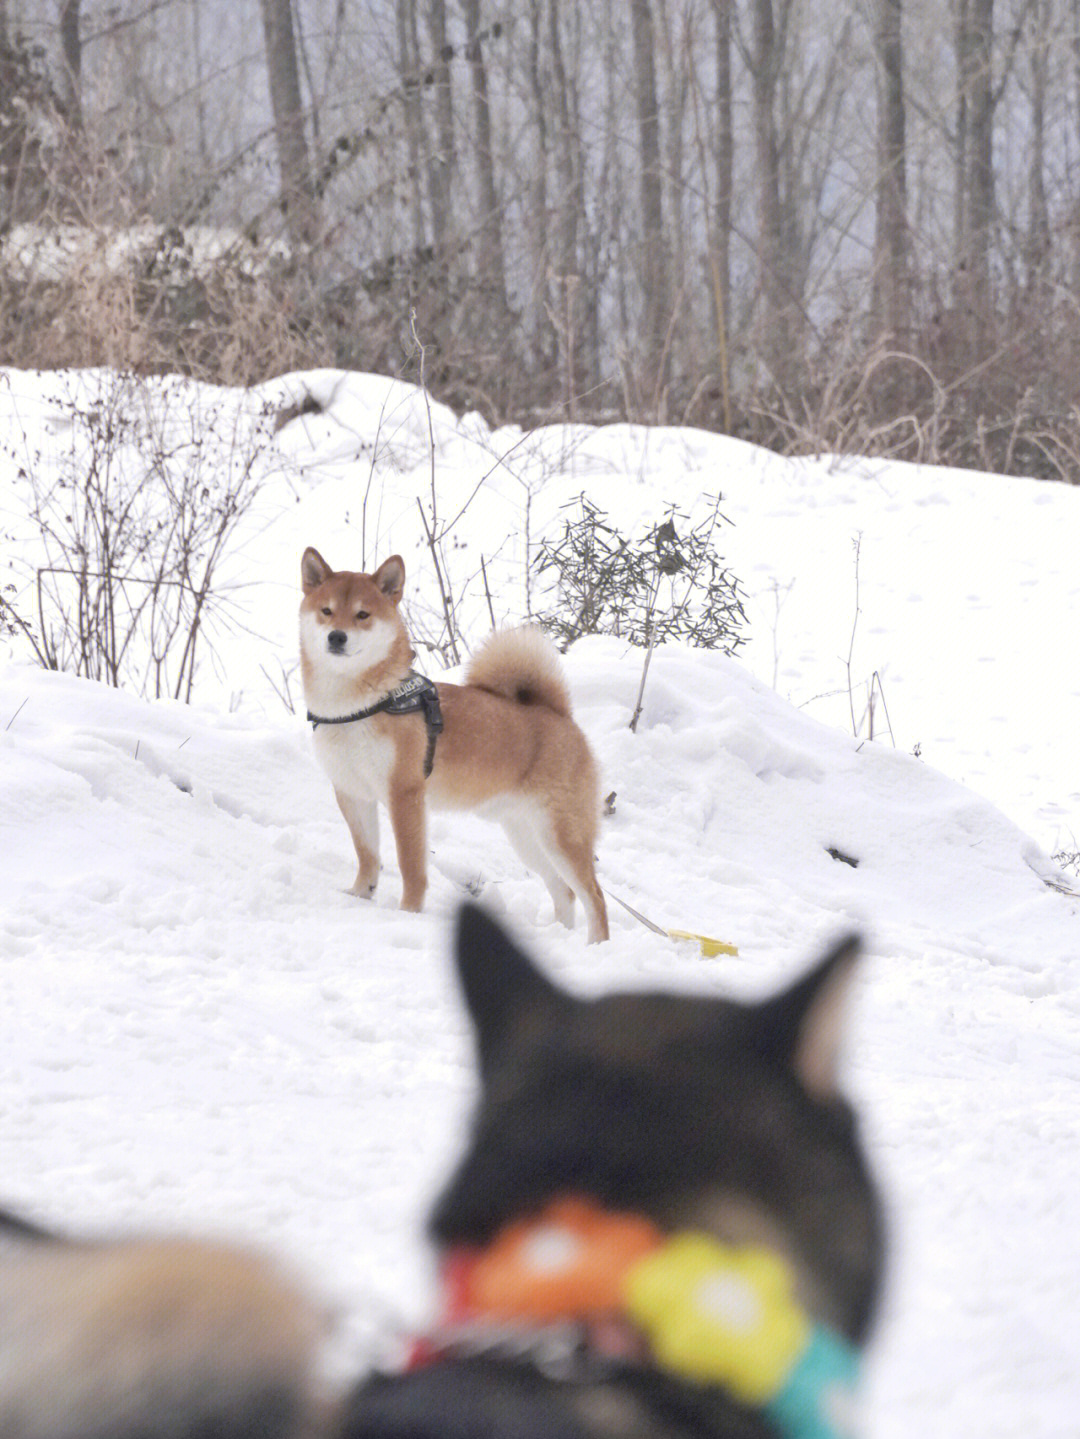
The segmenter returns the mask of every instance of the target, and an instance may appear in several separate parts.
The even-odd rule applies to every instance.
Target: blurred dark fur
[[[844,1003],[859,948],[854,938],[839,942],[795,985],[760,1005],[659,994],[625,994],[582,1002],[554,986],[478,907],[467,906],[459,918],[456,962],[476,1031],[482,1088],[469,1151],[435,1208],[430,1229],[438,1244],[483,1243],[508,1221],[540,1211],[550,1199],[565,1192],[591,1197],[609,1208],[646,1214],[668,1232],[692,1227],[734,1244],[762,1243],[780,1251],[791,1262],[803,1308],[861,1346],[874,1317],[883,1263],[882,1211],[858,1141],[853,1111],[836,1088],[836,1057]],[[631,1367],[586,1385],[552,1382],[534,1368],[492,1359],[447,1361],[402,1377],[373,1377],[351,1397],[344,1428],[349,1439],[596,1439],[606,1436],[718,1435],[762,1439],[775,1433],[763,1414],[746,1410],[720,1390],[683,1384],[657,1370]]]

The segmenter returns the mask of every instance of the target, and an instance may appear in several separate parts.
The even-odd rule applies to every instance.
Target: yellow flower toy
[[[683,1231],[633,1265],[624,1288],[624,1312],[645,1332],[660,1366],[702,1385],[722,1385],[745,1404],[764,1409],[792,1439],[841,1439],[852,1431],[853,1419],[852,1397],[857,1373],[855,1351],[841,1336],[811,1322],[794,1297],[791,1269],[777,1253],[755,1246],[730,1247],[704,1234]]]
[[[785,1263],[772,1251],[754,1247],[731,1248],[703,1234],[684,1232],[636,1264],[629,1273],[624,1291],[626,1312],[647,1334],[660,1365],[703,1385],[722,1384],[747,1404],[762,1405],[776,1393],[809,1340],[809,1322],[792,1297],[791,1275]]]

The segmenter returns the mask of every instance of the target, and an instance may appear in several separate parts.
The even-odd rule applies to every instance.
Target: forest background
[[[1080,482],[1080,0],[592,0],[120,0],[0,0],[0,364],[38,368],[97,365],[239,384],[324,365],[423,379],[438,398],[495,422],[617,419],[697,424],[796,454],[825,448]]]

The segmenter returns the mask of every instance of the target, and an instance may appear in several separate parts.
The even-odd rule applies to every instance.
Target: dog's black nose
[[[330,632],[327,638],[328,648],[333,652],[342,652],[346,646],[347,636],[345,632],[340,630],[335,630]]]

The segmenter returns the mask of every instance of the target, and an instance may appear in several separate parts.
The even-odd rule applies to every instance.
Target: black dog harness
[[[424,778],[429,777],[432,771],[437,737],[442,732],[444,725],[437,688],[428,678],[411,670],[404,682],[375,704],[341,717],[320,717],[308,710],[306,718],[316,730],[320,725],[346,724],[362,720],[379,713],[407,715],[422,711],[427,732],[427,746],[423,767]]]

